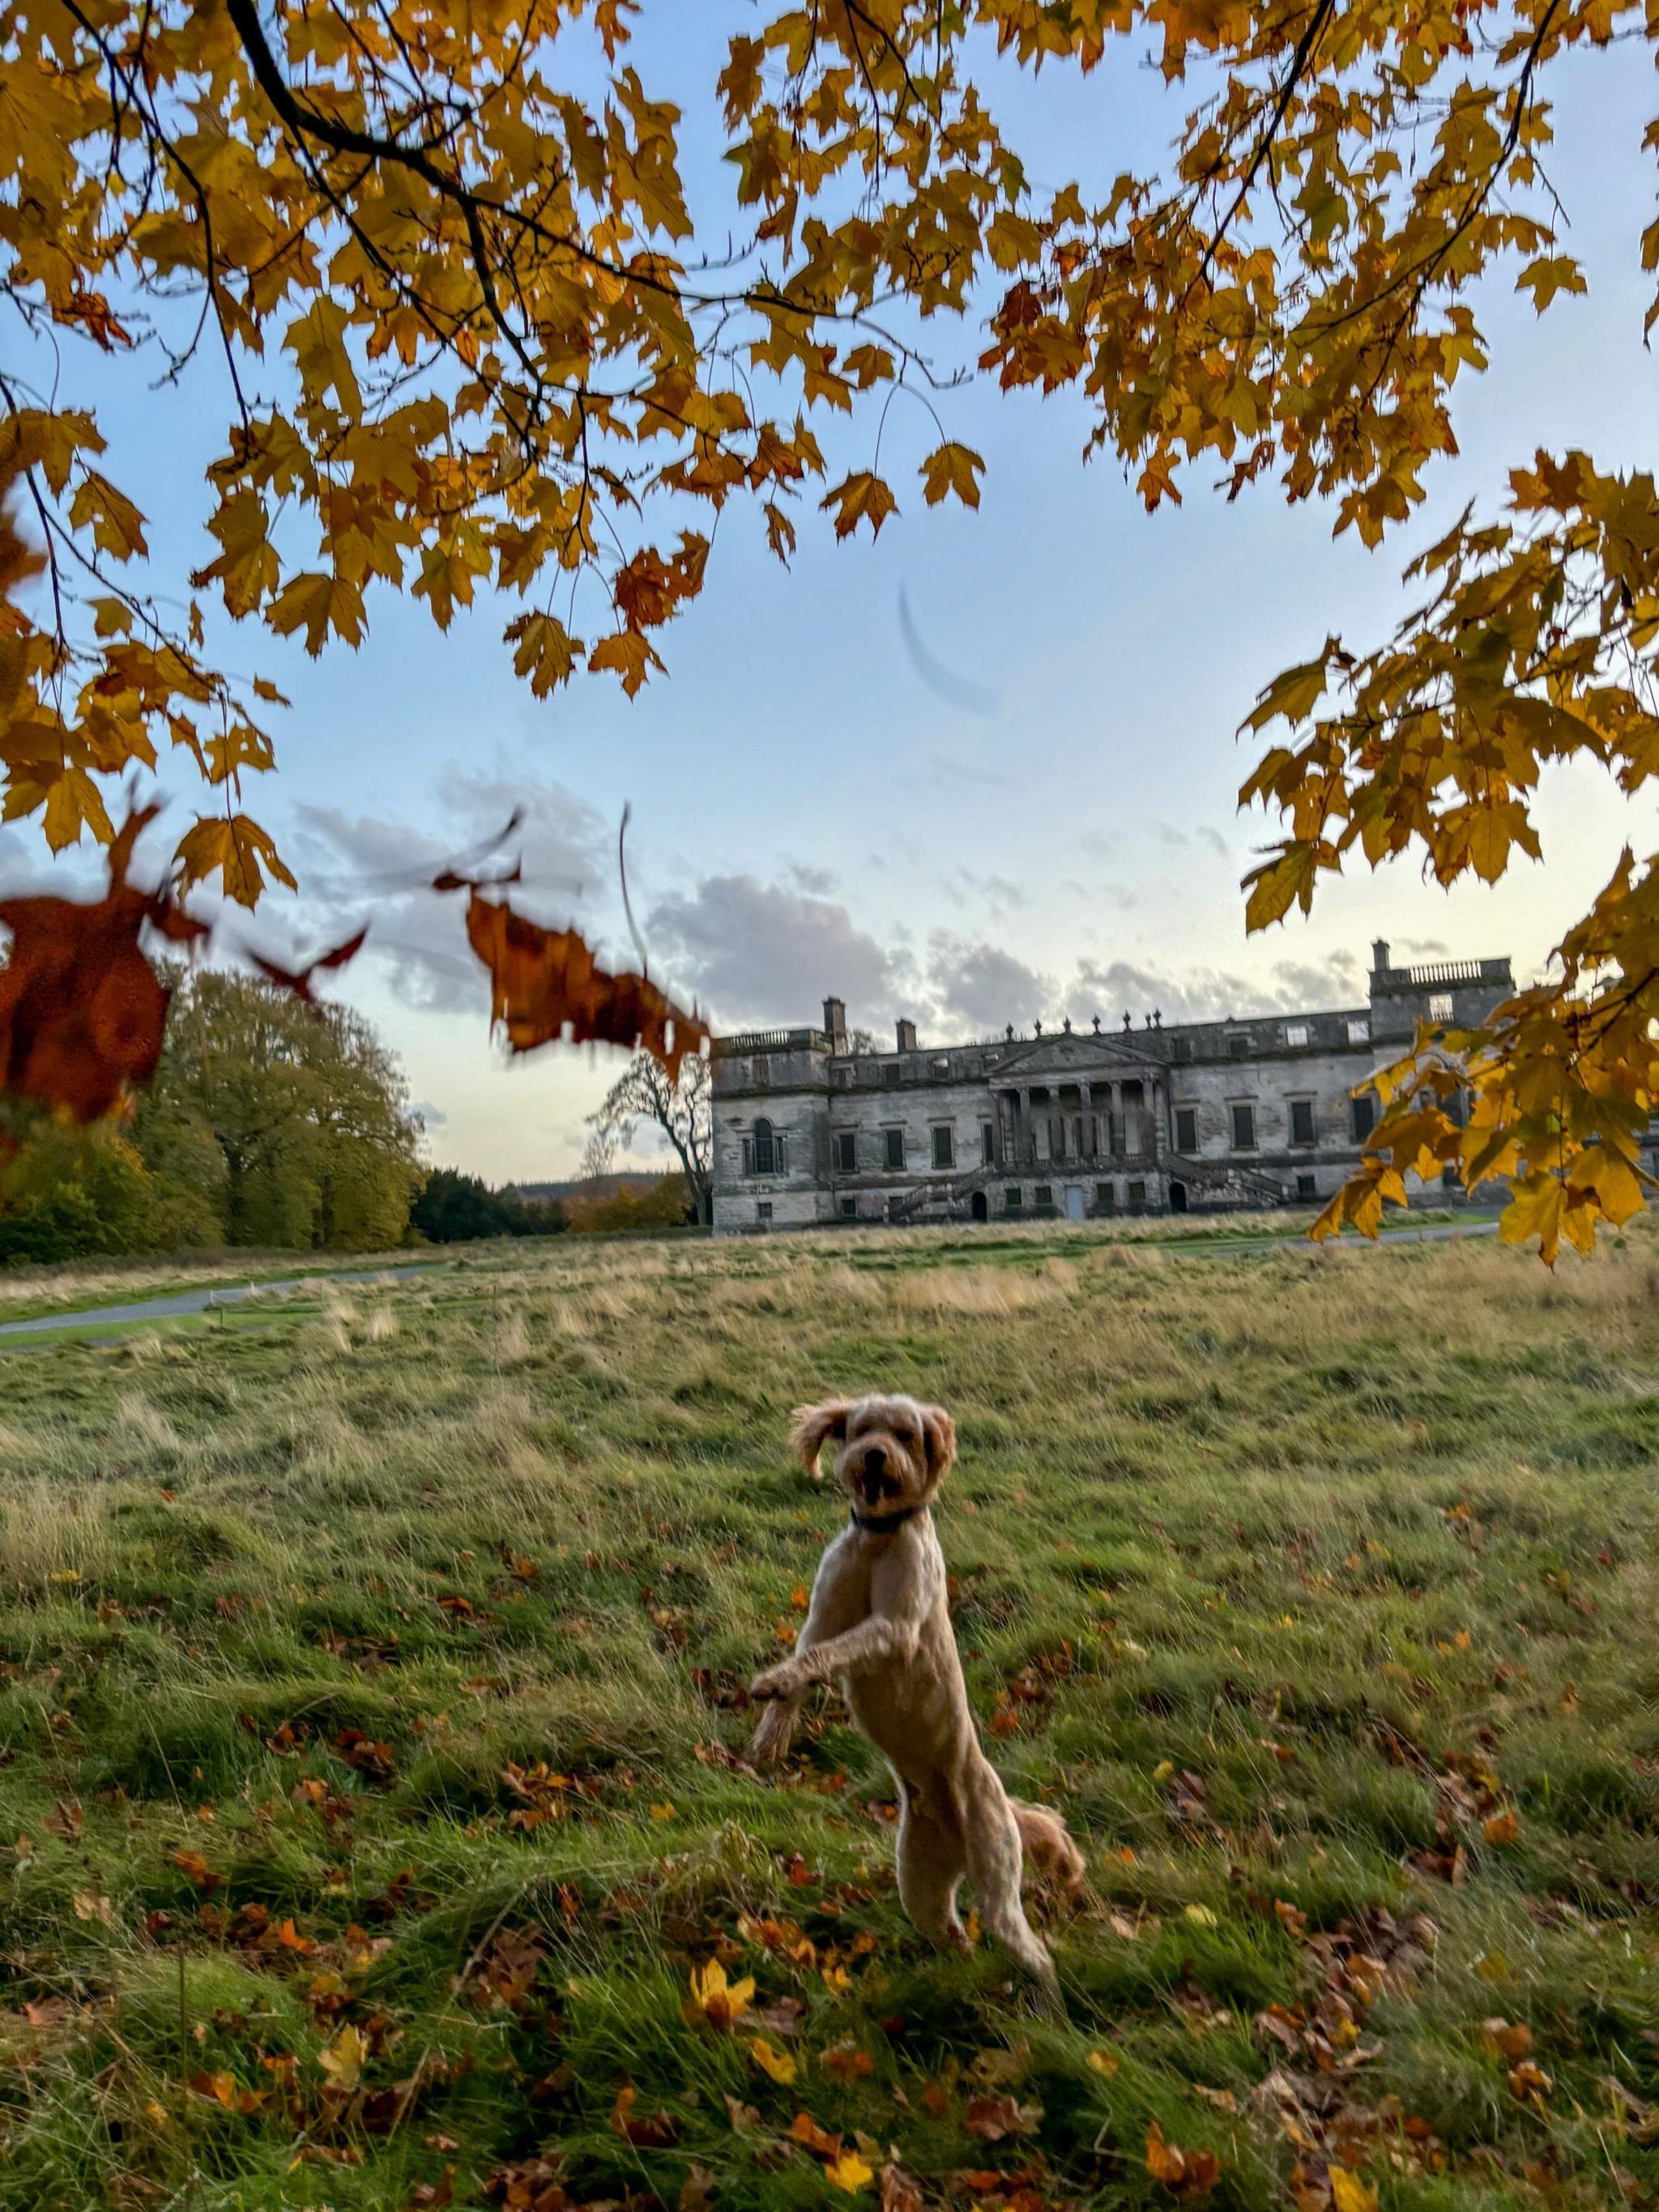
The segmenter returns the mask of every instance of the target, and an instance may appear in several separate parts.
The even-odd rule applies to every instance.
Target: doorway
[[[975,1222],[986,1222],[988,1218],[988,1203],[986,1193],[982,1189],[972,1193],[970,1206],[971,1218]]]
[[[1170,1206],[1172,1213],[1185,1214],[1188,1210],[1187,1186],[1180,1182],[1172,1181],[1170,1185]]]
[[[1085,1219],[1085,1200],[1084,1189],[1081,1185],[1069,1185],[1065,1188],[1064,1196],[1066,1218],[1070,1221],[1080,1223]]]

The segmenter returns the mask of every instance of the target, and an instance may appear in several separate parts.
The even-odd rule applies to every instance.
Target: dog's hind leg
[[[901,1811],[896,1856],[899,1892],[906,1911],[919,1932],[937,1948],[963,1947],[966,1939],[956,1911],[957,1893],[967,1866],[961,1832],[953,1823],[920,1808],[909,1791],[901,1786]]]
[[[1037,1985],[1045,2010],[1063,2012],[1054,1967],[1048,1949],[1028,1923],[1021,1899],[1022,1847],[1020,1830],[999,1778],[988,1765],[969,1783],[963,1808],[966,1869],[983,1926],[1006,1948]]]

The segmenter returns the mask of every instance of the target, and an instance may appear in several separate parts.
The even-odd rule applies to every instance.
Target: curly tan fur
[[[1069,1896],[1084,1880],[1085,1861],[1056,1812],[1010,1800],[979,1743],[948,1611],[945,1563],[929,1508],[956,1455],[956,1427],[948,1412],[900,1395],[830,1400],[793,1414],[791,1443],[809,1474],[833,1442],[835,1474],[850,1500],[853,1517],[823,1553],[806,1620],[791,1658],[757,1676],[750,1694],[769,1702],[753,1742],[757,1759],[776,1760],[787,1751],[804,1698],[812,1686],[838,1678],[857,1722],[893,1769],[900,1802],[898,1868],[901,1898],[919,1930],[940,1946],[964,1942],[956,1898],[964,1877],[974,1893],[981,1921],[1030,1975],[1050,2008],[1060,2004],[1053,1962],[1023,1911],[1022,1867]]]

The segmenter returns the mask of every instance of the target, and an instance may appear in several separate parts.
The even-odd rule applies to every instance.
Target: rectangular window
[[[1234,1035],[1228,1037],[1228,1048],[1230,1056],[1238,1060],[1248,1057],[1251,1048],[1251,1039],[1246,1035]]]
[[[1254,1106],[1249,1104],[1235,1104],[1231,1109],[1233,1149],[1237,1150],[1255,1150],[1256,1141]]]
[[[1180,1063],[1190,1061],[1192,1055],[1192,1041],[1185,1036],[1176,1036],[1171,1041],[1171,1057],[1174,1061]]]
[[[1317,1195],[1316,1176],[1311,1172],[1297,1173],[1296,1179],[1296,1191],[1298,1198],[1311,1199]]]
[[[1097,1212],[1110,1212],[1115,1209],[1115,1187],[1111,1182],[1106,1182],[1095,1184],[1095,1200]]]
[[[1314,1102],[1305,1099],[1291,1100],[1290,1106],[1291,1140],[1293,1145],[1313,1145],[1316,1141],[1315,1111]]]
[[[1021,1187],[1014,1186],[1006,1188],[1004,1196],[1005,1212],[1016,1212],[1023,1209],[1023,1191]]]
[[[989,1121],[981,1124],[981,1164],[988,1165],[993,1164],[994,1156],[994,1125]]]
[[[1455,1017],[1453,994],[1449,992],[1431,993],[1428,1002],[1428,1020],[1442,1026],[1450,1024]]]
[[[1083,1116],[1073,1116],[1073,1158],[1083,1158],[1085,1152]]]
[[[1036,1187],[1034,1194],[1034,1203],[1038,1207],[1053,1207],[1053,1194],[1052,1186],[1040,1185]]]
[[[831,1071],[832,1084],[837,1088],[851,1088],[854,1071],[849,1066],[834,1066]]]
[[[835,1136],[835,1165],[837,1172],[846,1174],[855,1172],[857,1164],[856,1150],[856,1133],[850,1131],[837,1132]]]
[[[773,1218],[773,1202],[763,1200],[757,1202],[757,1220],[769,1223]]]
[[[856,1218],[858,1212],[858,1202],[855,1197],[842,1197],[840,1202],[840,1211],[842,1217],[848,1218]]]
[[[1132,1214],[1143,1213],[1146,1207],[1146,1185],[1143,1180],[1131,1180],[1127,1186],[1127,1208]]]
[[[1363,1145],[1370,1134],[1376,1121],[1376,1103],[1372,1095],[1365,1094],[1351,1100],[1351,1120],[1353,1142]]]
[[[884,1133],[884,1157],[886,1168],[890,1170],[902,1170],[905,1164],[905,1139],[902,1128],[888,1128]]]
[[[1309,1024],[1304,1022],[1293,1022],[1285,1024],[1284,1035],[1285,1048],[1295,1049],[1306,1048],[1310,1042],[1310,1032]]]
[[[934,1126],[932,1132],[933,1165],[936,1170],[953,1168],[954,1164],[954,1131],[949,1127]]]
[[[1346,1042],[1352,1047],[1367,1047],[1370,1041],[1370,1030],[1369,1019],[1362,1017],[1349,1018],[1346,1023]]]
[[[900,1082],[902,1071],[900,1062],[884,1064],[882,1072],[882,1081],[886,1087],[897,1087]]]
[[[741,1140],[742,1156],[742,1172],[745,1178],[754,1174],[754,1151],[752,1139],[745,1135]]]
[[[1198,1142],[1196,1123],[1196,1109],[1192,1108],[1177,1108],[1175,1112],[1176,1145],[1178,1151],[1190,1154],[1197,1151]]]

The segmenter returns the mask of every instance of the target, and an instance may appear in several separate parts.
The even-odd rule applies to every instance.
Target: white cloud
[[[512,892],[514,905],[548,927],[562,927],[612,898],[615,833],[592,806],[559,785],[480,770],[452,771],[437,786],[435,811],[446,826],[441,834],[392,817],[307,805],[299,807],[291,855],[302,885],[301,929],[310,950],[367,921],[371,930],[364,955],[386,965],[392,991],[411,1006],[477,1013],[482,971],[465,939],[464,896],[435,895],[428,887],[436,873],[457,865],[482,872],[522,858],[523,876]],[[517,811],[522,819],[496,854],[484,851]]]
[[[745,874],[704,877],[690,892],[670,893],[655,902],[644,926],[655,972],[680,993],[693,993],[720,1026],[795,1024],[817,1020],[823,997],[833,993],[846,1000],[854,1024],[884,1017],[892,1011],[909,964],[903,956],[856,927],[846,906]]]
[[[1052,999],[1053,986],[1014,954],[988,943],[970,943],[940,932],[931,939],[928,977],[932,987],[936,1021],[953,1035],[964,1031],[987,1036],[1001,1031],[1011,1023],[1018,1032],[1028,1030]]]

